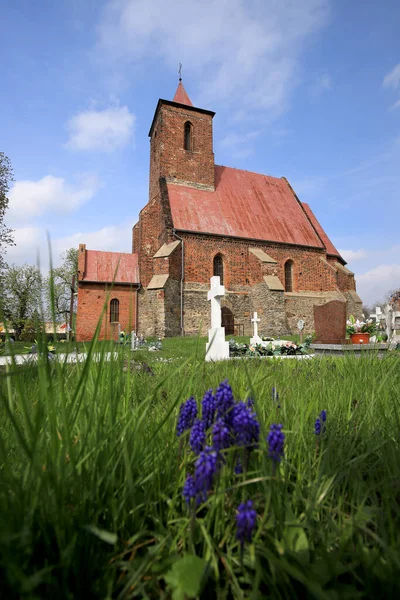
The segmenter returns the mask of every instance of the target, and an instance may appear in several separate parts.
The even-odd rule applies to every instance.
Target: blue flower
[[[232,420],[231,420],[233,435],[234,433],[235,443],[239,446],[251,446],[258,442],[260,427],[257,418],[256,413],[250,411],[244,402],[239,402],[233,407],[232,414]]]
[[[240,458],[238,458],[236,464],[234,468],[234,473],[238,475],[242,473],[243,471],[242,463],[241,462]]]
[[[183,495],[187,504],[190,504],[190,502],[196,495],[196,488],[194,479],[192,475],[188,475],[185,482],[183,490]]]
[[[234,405],[234,399],[232,390],[226,378],[218,387],[215,395],[217,415],[219,417],[225,418],[228,424],[230,422],[232,409]]]
[[[253,531],[255,527],[257,514],[253,507],[253,503],[250,499],[248,501],[239,505],[238,510],[236,517],[237,532],[236,535],[242,546],[243,546],[245,542],[251,542]]]
[[[284,455],[284,444],[285,436],[282,430],[282,424],[272,424],[270,427],[270,431],[268,435],[267,440],[269,447],[269,457],[273,459],[275,462],[279,462]]]
[[[325,424],[327,416],[327,412],[326,410],[322,410],[320,414],[315,421],[314,430],[315,435],[319,436],[320,434],[324,435],[326,432],[326,428]]]
[[[231,444],[231,435],[229,429],[226,425],[223,419],[218,419],[213,427],[212,434],[212,438],[213,446],[214,450],[219,451],[226,448],[229,448]]]
[[[216,407],[216,402],[212,388],[205,393],[202,402],[202,417],[205,426],[205,430],[209,429],[214,422]]]
[[[247,408],[251,409],[254,408],[254,399],[250,397],[248,397],[246,401],[246,404]]]
[[[219,467],[219,459],[218,454],[212,447],[206,447],[200,454],[195,465],[195,473],[194,475],[195,487],[197,495],[197,503],[199,503],[206,500],[207,496],[207,492],[211,489],[215,475]]]
[[[192,450],[197,456],[204,446],[206,440],[206,436],[204,422],[198,419],[194,423],[190,435],[189,443]]]
[[[178,437],[182,435],[184,431],[191,428],[197,416],[197,405],[196,401],[192,395],[187,401],[181,404],[180,409],[177,425],[177,429],[176,429]]]

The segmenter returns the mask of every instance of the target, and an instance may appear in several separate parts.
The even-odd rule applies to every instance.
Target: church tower
[[[211,111],[194,107],[180,79],[173,101],[159,99],[149,134],[150,140],[150,165],[149,202],[159,191],[160,178],[165,178],[167,183],[173,183],[213,191],[214,187],[214,165],[212,119],[215,113]]]

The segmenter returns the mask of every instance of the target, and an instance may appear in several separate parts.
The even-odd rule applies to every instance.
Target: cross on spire
[[[179,67],[178,71],[179,77],[179,82],[183,81],[182,80],[182,63],[179,63]]]

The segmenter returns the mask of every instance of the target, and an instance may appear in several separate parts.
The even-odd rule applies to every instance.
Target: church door
[[[228,335],[233,335],[234,333],[234,316],[232,312],[228,307],[224,306],[221,310],[222,316],[222,327],[225,327],[225,334]]]

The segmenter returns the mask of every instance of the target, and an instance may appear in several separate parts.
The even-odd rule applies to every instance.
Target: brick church
[[[180,80],[173,101],[159,99],[149,133],[150,150],[149,198],[132,230],[132,253],[105,252],[87,249],[83,243],[79,247],[78,261],[79,279],[76,335],[78,340],[92,340],[99,322],[100,339],[116,337],[119,330],[135,331],[146,336],[196,335],[200,328],[205,335],[210,324],[210,310],[207,294],[211,275],[219,275],[226,290],[222,303],[222,319],[227,333],[251,335],[251,315],[256,310],[260,318],[259,329],[262,334],[284,335],[295,331],[298,319],[305,320],[305,331],[313,332],[313,306],[335,299],[346,300],[348,313],[360,315],[362,302],[356,292],[354,274],[345,267],[345,262],[326,234],[308,205],[301,202],[285,177],[278,178],[216,165],[213,150],[213,111],[194,107]]]

